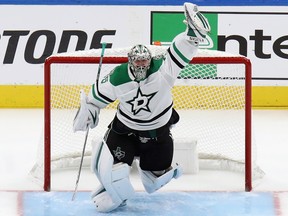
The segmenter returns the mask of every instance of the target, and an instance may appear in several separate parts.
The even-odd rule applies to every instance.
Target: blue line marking
[[[144,192],[137,192],[135,197],[127,202],[126,206],[117,209],[109,213],[109,216],[125,216],[135,215],[144,216],[159,216],[163,215],[168,216],[181,216],[185,215],[202,216],[224,216],[228,215],[235,216],[260,216],[271,216],[275,215],[273,193],[267,192],[157,192],[153,194],[148,194]],[[23,197],[23,216],[36,216],[81,215],[89,216],[102,215],[108,215],[106,214],[97,212],[90,198],[90,192],[78,192],[74,201],[71,201],[72,196],[72,192],[24,192]]]

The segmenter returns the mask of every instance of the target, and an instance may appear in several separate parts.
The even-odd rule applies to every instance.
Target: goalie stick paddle
[[[83,161],[85,152],[86,145],[89,132],[89,127],[88,125],[85,137],[85,139],[82,152],[81,159],[78,172],[77,178],[74,191],[73,193],[72,200],[73,202],[75,199],[78,187],[79,179],[80,181],[80,176],[82,168]],[[102,43],[102,47],[100,59],[97,74],[96,79],[96,83],[98,82],[100,75],[104,53],[104,51],[106,47],[106,43]]]

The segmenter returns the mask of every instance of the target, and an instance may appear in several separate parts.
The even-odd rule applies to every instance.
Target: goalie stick
[[[84,142],[83,148],[81,156],[81,159],[78,172],[76,183],[75,182],[75,187],[72,198],[72,201],[74,201],[77,191],[78,187],[79,179],[80,181],[80,176],[82,168],[83,160],[85,152],[86,145],[89,132],[89,127],[88,125],[87,129]],[[102,47],[100,59],[97,74],[96,79],[96,83],[98,82],[100,75],[101,68],[102,66],[102,62],[104,54],[104,52],[106,47],[106,43],[102,43]]]

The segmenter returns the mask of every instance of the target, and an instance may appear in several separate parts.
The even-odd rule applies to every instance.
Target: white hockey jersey
[[[133,130],[144,131],[156,129],[165,125],[171,117],[173,104],[171,90],[179,73],[192,59],[197,54],[198,46],[193,43],[188,41],[185,33],[182,33],[176,36],[171,45],[167,50],[166,55],[156,58],[152,58],[150,67],[147,73],[147,77],[142,81],[136,81],[134,76],[130,70],[128,63],[125,63],[118,66],[108,75],[98,82],[93,85],[88,97],[89,101],[101,108],[103,108],[117,99],[120,101],[117,110],[117,118],[125,125]]]

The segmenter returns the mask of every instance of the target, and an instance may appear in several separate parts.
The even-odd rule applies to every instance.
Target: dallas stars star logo
[[[138,88],[137,95],[131,100],[130,100],[126,102],[132,105],[131,112],[135,115],[141,111],[142,110],[149,112],[151,112],[150,108],[149,107],[150,100],[153,98],[156,93],[152,93],[148,95],[145,95],[142,93],[140,88]]]
[[[114,149],[113,152],[115,156],[118,160],[121,160],[124,156],[125,158],[125,152],[121,150],[121,147],[117,147],[115,151]]]

